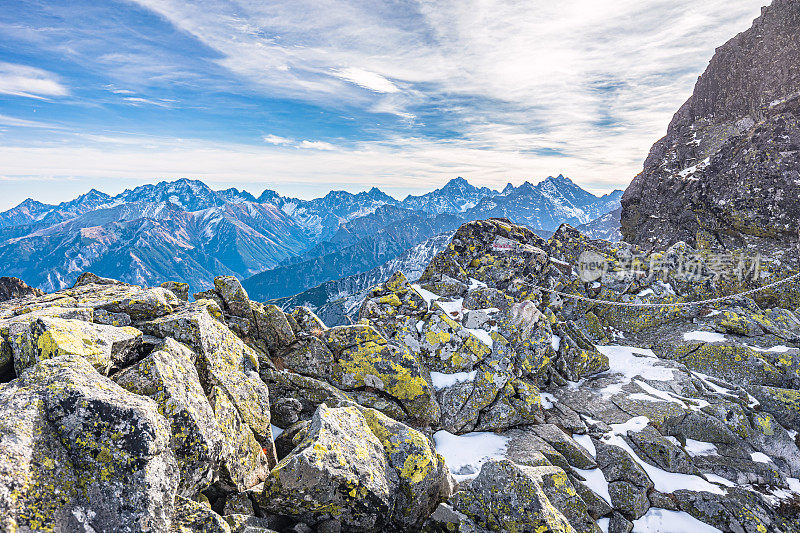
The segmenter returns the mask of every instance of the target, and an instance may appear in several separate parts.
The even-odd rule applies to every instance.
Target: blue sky
[[[664,134],[670,117],[690,93],[716,47],[749,26],[764,0],[568,0],[561,2],[531,0],[341,1],[328,0],[250,1],[246,0],[0,1],[0,209],[6,209],[29,197],[48,202],[67,200],[93,187],[112,193],[147,182],[184,177],[200,178],[215,187],[237,186],[258,194],[266,187],[301,197],[320,195],[333,188],[355,191],[377,186],[398,197],[437,187],[458,174],[476,184],[496,187],[563,173],[594,193],[624,187],[640,169],[652,143]]]

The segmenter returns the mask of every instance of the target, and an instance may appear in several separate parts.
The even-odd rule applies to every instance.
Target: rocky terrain
[[[18,278],[12,277],[0,277],[0,301],[3,301],[23,297],[29,295],[42,295],[45,293],[41,290],[29,286],[23,281]]]
[[[621,222],[625,240],[642,246],[663,248],[681,240],[698,247],[727,249],[758,248],[765,254],[782,254],[786,261],[797,262],[800,182],[800,3],[794,0],[775,0],[754,23],[752,27],[718,48],[706,71],[698,80],[693,94],[674,116],[665,136],[652,147],[641,174],[636,177],[623,196]]]
[[[0,521],[5,531],[362,532],[397,531],[599,532],[603,531],[800,532],[800,282],[790,283],[712,304],[649,308],[624,307],[569,299],[544,289],[620,303],[691,302],[735,293],[797,272],[767,260],[749,281],[711,275],[689,280],[678,265],[696,252],[683,243],[651,256],[634,245],[591,240],[565,224],[547,242],[528,229],[499,218],[462,225],[414,284],[399,273],[367,292],[355,325],[328,327],[305,307],[288,312],[251,300],[234,276],[217,277],[214,288],[188,299],[188,285],[173,281],[156,287],[135,286],[86,273],[70,288],[43,295],[30,295],[0,303]],[[605,262],[595,281],[582,281],[578,266],[584,251]],[[714,269],[700,257],[701,274]]]

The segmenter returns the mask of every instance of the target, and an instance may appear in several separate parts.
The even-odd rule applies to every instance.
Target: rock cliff
[[[798,234],[800,183],[800,3],[795,0],[775,0],[748,29],[718,48],[707,69],[698,80],[692,95],[673,117],[666,135],[653,146],[641,172],[633,181],[622,198],[622,233],[626,241],[648,248],[663,248],[680,241],[704,248],[756,248],[767,254],[783,254],[786,260],[796,263],[798,255]]]

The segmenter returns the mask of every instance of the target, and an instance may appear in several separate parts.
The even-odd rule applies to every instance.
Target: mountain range
[[[285,197],[268,188],[258,196],[233,188],[215,191],[201,181],[187,179],[140,186],[113,196],[94,189],[71,200],[52,205],[29,199],[0,215],[0,264],[6,265],[2,275],[19,277],[38,289],[53,291],[72,285],[81,271],[151,286],[170,279],[185,279],[194,291],[206,289],[216,275],[233,275],[241,279],[254,298],[267,299],[287,297],[331,280],[368,272],[432,237],[452,231],[465,221],[502,216],[547,235],[565,221],[578,226],[619,207],[620,190],[598,198],[563,176],[548,177],[537,184],[508,185],[501,191],[471,185],[465,178],[454,178],[437,190],[398,200],[375,188],[357,194],[336,190],[313,200]]]

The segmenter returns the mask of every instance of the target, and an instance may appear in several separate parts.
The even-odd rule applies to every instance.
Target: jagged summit
[[[680,240],[694,245],[727,249],[756,248],[766,254],[781,253],[790,261],[797,261],[800,182],[800,125],[800,1],[775,0],[748,29],[718,48],[707,69],[697,81],[693,94],[674,116],[664,137],[653,146],[641,172],[632,182],[622,199],[622,233],[627,241],[649,247],[664,247]]]

